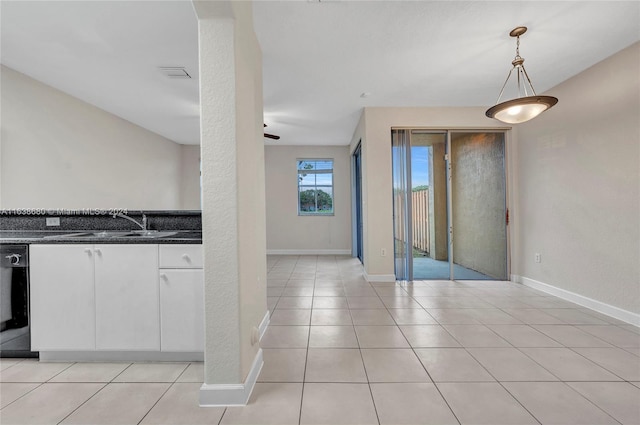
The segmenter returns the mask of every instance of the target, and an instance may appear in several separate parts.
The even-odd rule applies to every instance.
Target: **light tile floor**
[[[365,282],[360,264],[352,258],[327,256],[269,256],[268,301],[272,321],[262,341],[265,364],[247,407],[198,408],[197,397],[203,378],[203,363],[41,363],[31,360],[0,360],[0,424],[13,424],[453,424],[640,424],[640,329],[623,322],[520,285],[493,281],[417,281],[409,284]]]

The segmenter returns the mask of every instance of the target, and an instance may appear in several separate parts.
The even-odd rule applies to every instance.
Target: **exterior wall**
[[[636,43],[548,91],[560,100],[553,109],[518,127],[516,151],[517,171],[517,237],[514,249],[514,274],[554,286],[631,312],[640,313],[640,128],[638,122],[640,115],[640,43]],[[534,263],[535,252],[541,254],[542,263]]]
[[[1,100],[2,106],[1,171],[0,208],[56,208],[67,209],[100,208],[155,209],[164,210],[181,208],[180,196],[181,178],[180,145],[118,117],[6,67],[1,66],[2,89]]]
[[[347,254],[351,252],[351,189],[350,158],[348,146],[266,146],[267,248],[269,252],[332,253],[343,253]],[[298,200],[297,173],[296,161],[300,158],[330,158],[334,160],[334,216],[298,216],[297,204]]]
[[[506,274],[507,243],[506,245],[504,150],[503,137],[501,133],[453,133],[452,138],[452,196],[454,240],[453,247],[453,257],[455,263],[497,279],[509,280]]]

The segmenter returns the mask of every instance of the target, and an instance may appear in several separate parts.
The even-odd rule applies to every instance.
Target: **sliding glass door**
[[[410,199],[408,195],[410,192],[410,158],[408,157],[410,145],[409,134],[406,130],[392,130],[392,155],[393,195],[394,247],[395,275],[397,280],[411,280],[412,276],[412,261],[410,261],[411,247],[411,229],[409,225],[411,219],[410,208]]]
[[[393,191],[396,278],[400,280],[441,279],[474,279],[507,280],[507,224],[505,166],[505,132],[398,130],[392,130]]]
[[[451,132],[451,187],[453,242],[453,253],[454,275],[456,279],[488,279],[507,280],[507,223],[505,165],[505,134],[501,132]]]
[[[409,176],[411,183],[411,211],[408,220],[411,224],[412,234],[412,260],[413,279],[450,279],[449,250],[449,235],[447,189],[447,162],[445,158],[447,151],[447,132],[422,131],[414,130],[410,132],[411,149],[410,154],[411,172]]]

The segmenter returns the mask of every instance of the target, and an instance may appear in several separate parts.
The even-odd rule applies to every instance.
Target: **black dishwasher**
[[[39,353],[31,351],[30,338],[29,289],[29,258],[27,245],[15,245],[1,244],[0,249],[0,357],[37,357]]]

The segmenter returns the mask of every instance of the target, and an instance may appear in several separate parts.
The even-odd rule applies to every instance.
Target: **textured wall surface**
[[[262,95],[261,52],[252,27],[251,2],[204,2],[199,10],[200,57],[201,119],[202,144],[201,149],[203,186],[202,193],[203,242],[204,248],[206,340],[205,349],[205,384],[236,384],[243,383],[259,350],[259,344],[252,340],[252,330],[259,326],[266,312],[266,258],[265,225],[264,152],[262,118]]]
[[[515,218],[518,227],[517,244],[515,250],[514,273],[573,292],[636,313],[640,313],[640,128],[639,124],[640,110],[640,43],[636,43],[548,91],[559,99],[557,106],[533,120],[518,127],[517,158],[517,214]],[[541,253],[542,263],[534,263],[535,253]]]
[[[240,362],[239,303],[239,293],[237,179],[236,172],[237,155],[235,143],[236,113],[235,103],[234,24],[232,19],[199,20],[201,113],[202,205],[205,288],[205,383],[213,384],[240,383],[243,379]]]

